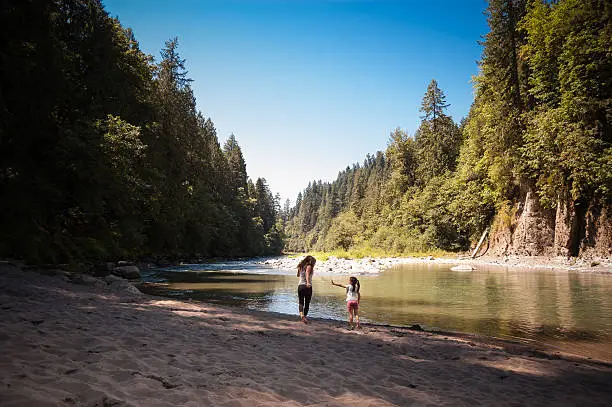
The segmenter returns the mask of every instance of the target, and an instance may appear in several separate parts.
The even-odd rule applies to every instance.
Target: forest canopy
[[[0,79],[0,223],[0,256],[18,257],[34,262],[60,262],[142,257],[148,255],[174,257],[201,256],[248,256],[280,253],[282,241],[277,219],[278,198],[273,197],[265,179],[250,181],[240,147],[234,135],[221,147],[212,120],[198,111],[184,60],[180,56],[177,38],[166,41],[159,60],[142,52],[131,30],[109,16],[99,0],[57,0],[45,2],[30,0],[8,0],[0,11],[0,24],[3,28],[0,55],[3,73]]]

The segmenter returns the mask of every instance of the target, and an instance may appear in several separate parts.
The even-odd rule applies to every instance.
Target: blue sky
[[[340,171],[355,162],[362,162],[367,154],[386,149],[390,132],[398,126],[412,135],[420,123],[418,108],[428,83],[435,78],[451,105],[447,112],[457,121],[467,115],[473,96],[472,77],[476,74],[481,48],[477,42],[487,31],[484,0],[394,0],[270,0],[264,1],[206,0],[103,0],[106,10],[133,30],[142,50],[158,59],[165,41],[176,36],[179,40],[179,53],[186,62],[199,110],[215,123],[221,144],[232,132],[236,137],[245,157],[248,175],[255,181],[259,176],[265,178],[272,191],[291,201],[313,180],[333,181]]]

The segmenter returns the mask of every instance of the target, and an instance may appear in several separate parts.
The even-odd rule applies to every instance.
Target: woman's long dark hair
[[[297,276],[299,277],[300,270],[308,265],[311,265],[314,269],[315,262],[316,264],[316,259],[312,256],[311,255],[307,255],[302,261],[300,261],[297,267]]]
[[[350,278],[350,282],[353,289],[353,293],[359,293],[360,288],[360,284],[358,279],[355,277],[351,276]]]

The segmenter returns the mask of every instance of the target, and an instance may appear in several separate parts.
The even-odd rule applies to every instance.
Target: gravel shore
[[[397,265],[406,264],[446,264],[456,266],[466,271],[473,270],[484,267],[502,267],[516,269],[545,269],[583,272],[612,273],[612,259],[582,259],[555,257],[520,257],[516,256],[496,257],[482,257],[474,259],[464,255],[453,258],[447,257],[436,258],[432,256],[424,257],[398,257],[376,258],[348,259],[331,256],[325,261],[317,261],[316,270],[331,274],[352,275],[364,275],[375,274]],[[297,257],[282,256],[258,261],[258,263],[274,268],[290,270],[294,270],[303,256]]]

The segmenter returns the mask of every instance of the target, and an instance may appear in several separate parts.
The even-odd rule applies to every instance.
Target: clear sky
[[[451,105],[447,111],[457,122],[468,113],[473,97],[472,78],[476,73],[482,49],[477,43],[487,31],[484,0],[173,0],[103,0],[106,10],[133,31],[143,50],[158,59],[165,41],[176,36],[179,40],[179,54],[185,59],[199,110],[215,123],[221,145],[232,132],[243,150],[249,176],[255,181],[259,177],[265,178],[272,191],[291,201],[313,180],[333,181],[341,170],[356,162],[362,162],[367,154],[386,150],[391,131],[399,126],[412,135],[419,125],[419,108],[422,97],[430,80],[435,78]]]

